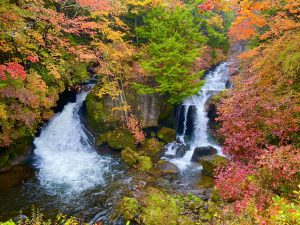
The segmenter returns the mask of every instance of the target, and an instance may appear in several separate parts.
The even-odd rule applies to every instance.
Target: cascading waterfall
[[[62,112],[57,114],[42,130],[40,136],[35,138],[34,143],[36,147],[34,151],[37,159],[36,162],[36,167],[39,169],[38,176],[40,183],[50,194],[56,194],[60,193],[71,194],[78,193],[104,183],[104,174],[109,171],[110,157],[100,156],[93,147],[90,139],[84,126],[81,124],[79,111],[88,93],[84,91],[77,95],[76,102],[74,103],[68,103],[64,108]]]
[[[214,95],[226,88],[226,84],[228,80],[229,74],[228,63],[222,63],[213,70],[206,75],[206,82],[201,89],[197,95],[185,99],[178,112],[178,113],[182,112],[181,107],[184,107],[183,113],[184,117],[183,122],[183,132],[177,135],[177,139],[178,141],[170,143],[166,145],[165,159],[173,163],[181,170],[185,170],[191,164],[191,160],[194,153],[195,148],[207,146],[211,146],[218,150],[218,153],[221,154],[221,147],[212,142],[209,138],[208,131],[208,120],[207,113],[205,107],[206,102]],[[188,120],[188,112],[190,107],[194,107],[195,109],[193,120],[193,131],[190,140],[186,140],[186,135]],[[186,151],[184,155],[180,157],[176,157],[176,153],[181,146],[182,148],[182,144],[185,144]],[[180,118],[180,115],[177,115],[177,118]],[[177,128],[179,127],[177,123]]]

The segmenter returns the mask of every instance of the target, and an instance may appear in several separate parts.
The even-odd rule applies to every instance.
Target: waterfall
[[[191,164],[191,160],[194,153],[195,148],[207,146],[211,146],[218,150],[218,154],[221,154],[221,147],[217,145],[209,139],[208,130],[208,120],[207,113],[205,107],[206,102],[214,95],[218,93],[226,88],[226,84],[228,80],[229,74],[228,63],[222,63],[207,74],[205,78],[206,83],[203,86],[197,95],[188,98],[184,100],[177,113],[181,113],[181,108],[184,107],[183,114],[183,132],[179,134],[177,130],[177,141],[170,143],[165,146],[166,150],[164,159],[165,159],[173,163],[181,170],[185,170]],[[189,108],[193,106],[195,109],[193,120],[193,131],[190,140],[186,140],[187,133],[188,115]],[[181,142],[185,145],[186,151],[184,155],[180,157],[176,157],[176,152],[180,145],[178,142]],[[177,121],[177,128],[179,127],[179,121]],[[175,117],[180,119],[180,114]]]
[[[87,131],[80,121],[80,110],[88,93],[83,91],[76,96],[76,103],[68,103],[64,108],[62,112],[57,114],[42,130],[40,136],[35,138],[34,142],[35,146],[34,152],[36,157],[36,162],[35,164],[38,169],[38,178],[41,185],[51,194],[62,194],[60,193],[71,194],[78,193],[83,191],[105,183],[104,178],[105,173],[109,170],[109,166],[111,158],[109,157],[100,156],[94,149]]]

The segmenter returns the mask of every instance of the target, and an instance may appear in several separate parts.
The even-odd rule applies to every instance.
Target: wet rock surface
[[[173,164],[169,162],[165,161],[160,161],[157,165],[157,167],[160,171],[163,177],[164,176],[168,176],[173,177],[171,176],[175,177],[178,175],[179,171],[177,167]]]
[[[214,147],[210,146],[206,146],[202,147],[199,147],[195,148],[192,158],[193,163],[194,162],[197,162],[200,157],[206,156],[213,155],[217,153],[217,151]]]

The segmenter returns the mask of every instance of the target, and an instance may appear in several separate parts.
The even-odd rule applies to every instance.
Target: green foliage
[[[66,69],[66,71],[69,75],[69,82],[67,82],[71,85],[75,85],[80,83],[85,80],[88,80],[90,76],[90,75],[87,70],[87,63],[81,62],[77,62],[73,64],[70,64]]]
[[[148,53],[142,58],[141,63],[142,67],[152,76],[154,76],[156,83],[155,87],[151,88],[147,87],[137,86],[140,93],[156,92],[169,95],[169,102],[172,103],[180,102],[184,98],[196,94],[203,83],[198,80],[202,76],[202,72],[191,73],[191,67],[199,52],[201,46],[206,42],[206,38],[201,34],[200,29],[191,12],[183,8],[176,7],[173,11],[163,7],[158,7],[150,10],[144,18],[142,26],[137,28],[136,30],[141,40],[146,44]]]
[[[5,221],[7,222],[1,222],[0,220],[0,225],[49,225],[53,224],[58,225],[75,225],[84,224],[83,221],[80,220],[74,217],[67,217],[66,215],[60,214],[55,217],[57,218],[51,221],[50,219],[46,219],[44,216],[38,209],[32,208],[31,215],[32,216],[25,218],[27,219],[21,219],[18,221],[14,222],[11,220]]]
[[[280,225],[293,224],[300,224],[300,192],[295,190],[295,194],[299,197],[298,198],[295,203],[287,202],[285,199],[278,196],[273,197],[273,202],[276,213],[272,214],[271,213],[271,218],[272,224]]]
[[[3,222],[0,222],[1,225],[16,225],[15,222],[14,222],[11,220],[1,223]]]

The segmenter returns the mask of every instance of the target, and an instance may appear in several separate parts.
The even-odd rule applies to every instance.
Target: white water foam
[[[42,130],[40,136],[35,138],[34,143],[36,147],[34,151],[37,158],[36,166],[39,170],[38,174],[38,178],[42,186],[51,194],[67,193],[68,194],[75,194],[105,183],[103,176],[109,169],[109,165],[111,161],[111,158],[102,156],[96,153],[86,132],[84,127],[81,123],[80,118],[79,111],[87,95],[87,92],[83,92],[77,95],[76,103],[68,103],[64,108],[62,112],[57,114]]]
[[[206,82],[201,89],[198,94],[189,98],[185,99],[181,107],[184,107],[184,129],[183,134],[177,136],[178,140],[179,140],[188,146],[188,148],[184,156],[180,158],[174,158],[168,159],[167,155],[175,155],[178,143],[174,142],[170,143],[166,146],[166,159],[173,163],[182,171],[188,168],[188,166],[192,164],[191,160],[194,152],[195,148],[199,147],[210,146],[214,147],[218,152],[218,154],[222,154],[221,147],[209,140],[208,133],[208,120],[207,113],[205,107],[206,102],[214,95],[226,88],[226,85],[229,75],[228,63],[223,63],[218,66],[212,71],[207,74],[206,78]],[[188,110],[190,106],[194,106],[196,109],[195,117],[193,122],[194,124],[194,128],[191,140],[185,143],[185,133],[187,129],[187,119]]]

